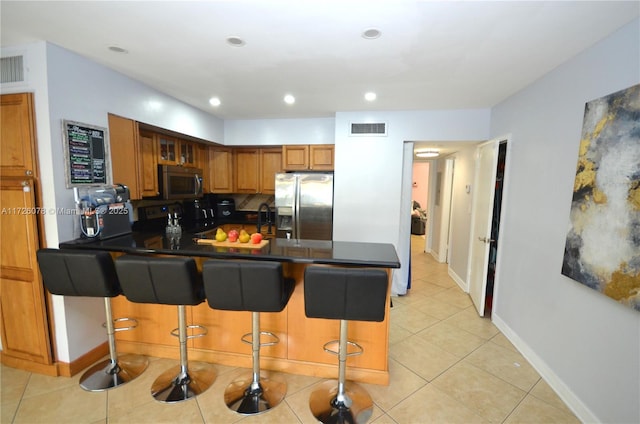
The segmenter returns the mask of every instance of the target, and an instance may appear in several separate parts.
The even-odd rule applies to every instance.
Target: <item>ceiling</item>
[[[312,1],[210,1],[188,2],[164,1],[116,1],[46,2],[1,0],[1,45],[5,47],[45,40],[75,52],[223,119],[301,118],[334,116],[337,111],[459,109],[492,107],[638,16],[640,8],[638,1],[487,2],[481,1]],[[373,27],[382,33],[375,39],[365,39],[361,33]],[[228,37],[239,37],[245,44],[238,47],[227,42]],[[284,94],[292,94],[297,99],[293,105],[283,103]],[[220,97],[221,105],[213,108],[208,102],[211,96]],[[372,103],[363,98],[368,90],[378,94]],[[109,50],[111,46],[127,50],[124,54]]]

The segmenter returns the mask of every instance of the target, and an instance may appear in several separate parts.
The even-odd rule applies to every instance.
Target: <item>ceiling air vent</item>
[[[355,136],[387,136],[387,130],[386,123],[351,123],[350,135]]]
[[[24,78],[23,55],[18,56],[4,57],[1,58],[0,67],[0,83],[10,83],[23,82]]]

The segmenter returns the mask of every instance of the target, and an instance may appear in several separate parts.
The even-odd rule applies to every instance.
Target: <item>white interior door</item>
[[[492,216],[495,193],[495,183],[497,167],[499,140],[492,140],[477,147],[475,185],[472,207],[472,224],[470,244],[469,287],[469,294],[480,316],[484,316],[484,311],[486,291]]]

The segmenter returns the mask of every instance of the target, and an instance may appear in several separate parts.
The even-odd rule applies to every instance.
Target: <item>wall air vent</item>
[[[11,83],[24,82],[24,74],[23,55],[18,56],[2,57],[0,64],[0,83]]]
[[[355,136],[387,136],[387,127],[386,123],[351,123],[350,135]]]

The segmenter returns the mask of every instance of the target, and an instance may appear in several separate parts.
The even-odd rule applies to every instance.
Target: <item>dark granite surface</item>
[[[134,232],[130,234],[105,240],[78,239],[60,243],[60,248],[90,249],[134,253],[167,254],[224,259],[247,259],[316,264],[394,268],[400,268],[400,262],[393,244],[356,242],[269,238],[269,243],[261,249],[221,247],[197,244],[195,240],[199,237],[213,238],[213,234],[183,232],[180,238],[168,237],[162,232]]]

